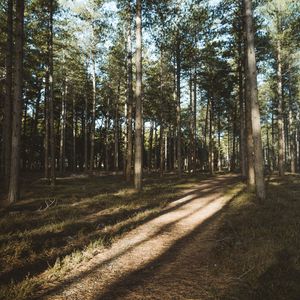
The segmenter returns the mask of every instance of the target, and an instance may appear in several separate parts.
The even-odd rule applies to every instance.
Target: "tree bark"
[[[177,159],[178,177],[181,178],[182,176],[182,154],[181,127],[181,59],[180,46],[180,42],[178,39],[177,43],[176,52],[176,103],[177,123]]]
[[[49,66],[49,103],[50,125],[50,154],[51,160],[50,164],[51,164],[50,174],[51,186],[55,186],[55,182],[56,178],[55,170],[56,150],[55,152],[56,144],[56,139],[54,123],[54,94],[53,71],[53,0],[49,0],[49,39],[48,44]]]
[[[4,167],[4,172],[5,184],[6,188],[8,187],[10,175],[11,153],[12,131],[11,132],[12,124],[12,99],[13,71],[12,67],[13,65],[13,61],[12,57],[13,51],[13,0],[7,0],[7,30],[6,53],[6,60],[5,64],[6,72],[5,91],[5,95],[3,129],[3,137],[4,151],[3,155]]]
[[[66,129],[66,101],[68,90],[67,79],[64,85],[64,91],[62,99],[61,117],[60,128],[60,150],[59,161],[60,165],[59,166],[59,170],[61,175],[64,173],[65,169],[65,143],[66,135],[65,137]]]
[[[8,205],[12,204],[18,200],[20,196],[20,184],[19,180],[20,166],[20,146],[22,119],[21,119],[23,99],[22,100],[23,77],[23,56],[24,34],[24,1],[20,0],[16,0],[16,5],[15,37],[15,69],[13,96],[13,104],[12,127],[12,137],[11,156],[10,177],[10,181],[8,195]]]
[[[247,59],[248,71],[249,83],[251,106],[252,130],[253,137],[254,153],[254,160],[255,180],[256,192],[258,199],[263,200],[266,198],[266,194],[264,176],[264,163],[263,156],[261,135],[260,114],[258,101],[257,80],[256,58],[255,54],[254,39],[253,25],[252,4],[252,0],[244,0],[246,21],[247,50]]]
[[[90,171],[92,172],[94,168],[94,164],[95,148],[95,129],[96,109],[96,70],[94,52],[93,54],[92,62],[93,68],[92,80],[93,84],[93,92],[92,109],[92,113],[91,132],[91,140],[90,159]]]
[[[131,3],[132,2],[128,1],[128,10],[127,39],[127,138],[126,161],[126,180],[128,183],[131,179],[132,167],[132,158],[133,142],[132,137],[133,139],[132,128],[132,112],[133,96],[132,79],[133,75],[132,64],[132,45],[131,22]]]
[[[284,133],[283,116],[283,104],[282,83],[282,71],[281,50],[281,42],[278,38],[277,43],[277,85],[278,107],[278,165],[279,175],[280,177],[284,176],[285,172],[285,137]]]
[[[143,125],[142,112],[142,11],[141,0],[137,0],[136,3],[136,107],[135,130],[135,163],[134,184],[136,190],[141,191],[142,189],[142,151],[143,147],[142,146],[142,129]]]

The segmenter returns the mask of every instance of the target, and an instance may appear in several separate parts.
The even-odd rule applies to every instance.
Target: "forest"
[[[300,299],[300,2],[295,0],[0,0],[0,299],[284,299]]]

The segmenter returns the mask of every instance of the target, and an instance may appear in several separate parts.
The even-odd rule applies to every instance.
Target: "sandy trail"
[[[169,204],[164,210],[162,214],[128,233],[113,244],[111,248],[104,250],[87,263],[72,272],[46,296],[41,295],[38,299],[152,299],[206,299],[203,284],[208,279],[203,277],[206,268],[214,267],[206,264],[205,255],[211,246],[213,235],[220,213],[227,203],[231,200],[232,196],[224,194],[224,190],[238,181],[238,177],[226,175],[201,181],[195,189],[187,191],[186,196]]]

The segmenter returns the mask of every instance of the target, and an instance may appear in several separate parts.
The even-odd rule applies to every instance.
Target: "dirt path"
[[[239,180],[235,176],[219,176],[219,177],[203,181],[193,190],[188,191],[185,197],[171,203],[166,207],[161,215],[126,234],[109,248],[96,256],[90,261],[67,276],[66,280],[53,288],[50,295],[40,297],[44,299],[174,299],[210,299],[205,288],[209,281],[209,275],[215,266],[210,266],[205,257],[214,242],[213,233],[218,224],[220,215],[227,203],[231,200],[232,196],[224,194],[224,190]]]

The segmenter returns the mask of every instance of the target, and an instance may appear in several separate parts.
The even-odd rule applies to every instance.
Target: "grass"
[[[300,299],[300,176],[288,175],[282,181],[275,177],[268,182],[268,199],[262,204],[256,204],[254,194],[245,193],[236,198],[230,205],[216,236],[217,241],[208,261],[218,266],[217,270],[213,275],[213,283],[209,291],[212,299],[242,299],[285,300]]]
[[[119,177],[64,178],[59,181],[54,191],[41,180],[27,185],[22,194],[23,200],[7,211],[0,211],[0,299],[29,299],[36,289],[46,283],[40,281],[39,273],[45,272],[50,281],[58,279],[82,262],[87,261],[125,232],[156,216],[166,204],[182,195],[184,189],[193,187],[204,175],[197,177],[184,177],[181,181],[171,174],[162,179],[157,176],[146,177],[144,191],[139,195]],[[254,194],[245,192],[234,198],[222,215],[222,219],[216,233],[214,245],[207,258],[207,273],[203,273],[203,287],[208,299],[250,299],[265,300],[300,299],[300,176],[287,175],[283,180],[272,176],[268,182],[268,199],[262,203],[256,202]],[[235,194],[237,189],[233,188],[229,192]],[[48,203],[54,203],[46,209]]]
[[[119,236],[158,214],[167,203],[177,198],[182,194],[184,189],[193,187],[200,179],[207,176],[191,177],[187,176],[180,180],[174,175],[167,175],[162,179],[153,174],[145,179],[143,192],[139,194],[119,176],[62,178],[58,180],[55,189],[51,189],[43,180],[36,180],[30,183],[26,182],[22,191],[22,200],[8,210],[0,210],[0,299],[26,299],[30,297],[37,286],[42,285],[38,275],[46,271],[48,278],[58,279],[81,262],[91,258],[103,247],[107,247]]]

